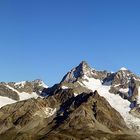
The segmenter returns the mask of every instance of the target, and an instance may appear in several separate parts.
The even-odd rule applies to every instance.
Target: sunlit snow
[[[138,89],[138,99],[137,103],[140,104],[140,86]]]
[[[24,92],[18,94],[20,98],[20,101],[29,99],[30,98],[38,98],[38,95],[34,92],[31,94]]]
[[[21,92],[21,93],[17,91],[17,90],[12,87],[8,85],[5,86],[10,89],[11,90],[12,90],[18,94],[20,99],[20,101],[26,100],[31,98],[35,98],[35,99],[39,97],[39,95],[38,95],[34,92],[30,94],[25,92]],[[16,100],[12,100],[11,98],[5,97],[0,96],[0,107],[4,106],[8,104],[11,104],[17,102]]]
[[[48,118],[52,116],[56,113],[56,108],[44,107],[46,108],[39,108],[41,109],[37,111],[34,115],[35,117],[36,115],[43,118]]]
[[[110,86],[105,86],[100,83],[102,82],[98,82],[100,81],[93,78],[88,78],[86,75],[86,80],[83,81],[81,85],[85,84],[83,85],[85,86],[89,89],[93,91],[97,90],[100,96],[102,96],[109,102],[111,106],[119,112],[124,119],[126,123],[130,128],[135,127],[140,127],[140,119],[133,116],[129,113],[130,109],[130,102],[127,100],[125,100],[118,95],[118,94],[116,95],[112,93],[109,92],[110,88]],[[85,80],[85,77],[84,78]]]
[[[119,92],[125,93],[129,92],[129,88],[125,88],[125,89],[122,88],[118,90],[121,91]]]
[[[124,67],[123,67],[119,70],[126,71],[128,69]]]
[[[68,89],[70,87],[64,86],[60,87],[63,89]]]
[[[0,96],[0,108],[8,104],[11,104],[16,102],[16,101],[11,99],[7,97],[4,97]]]

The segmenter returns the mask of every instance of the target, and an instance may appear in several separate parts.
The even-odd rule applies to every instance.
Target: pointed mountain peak
[[[92,73],[92,70],[86,61],[82,61],[78,66],[74,68],[64,76],[63,80],[60,82],[74,82],[79,78],[80,78],[85,75],[88,77],[91,77]]]
[[[89,66],[87,62],[85,61],[80,61],[82,62],[78,65],[81,66]]]
[[[87,71],[89,71],[90,70],[91,72],[91,69],[89,65],[86,61],[82,61],[82,62],[75,68],[80,70],[79,71],[83,72],[83,74]]]

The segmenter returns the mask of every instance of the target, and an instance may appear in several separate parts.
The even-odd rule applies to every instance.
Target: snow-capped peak
[[[61,82],[74,82],[79,78],[83,77],[85,75],[88,77],[92,77],[92,70],[86,61],[82,61],[78,66],[74,68],[69,72],[65,75]]]
[[[124,67],[123,67],[119,70],[123,71],[127,71],[128,69]]]

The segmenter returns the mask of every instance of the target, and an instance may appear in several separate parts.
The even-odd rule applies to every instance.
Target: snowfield
[[[30,98],[35,98],[35,99],[39,97],[34,91],[32,94],[31,94],[24,92],[18,94],[20,98],[20,101],[29,99]]]
[[[16,102],[16,101],[11,99],[7,97],[4,97],[0,96],[0,108],[6,105],[11,104]]]
[[[116,95],[112,93],[109,92],[110,88],[110,86],[106,86],[102,85],[101,80],[99,83],[99,80],[93,78],[89,78],[86,76],[85,75],[83,79],[86,79],[80,84],[85,87],[86,87],[91,90],[93,91],[97,90],[100,96],[104,97],[110,104],[113,108],[119,112],[124,119],[129,128],[140,128],[140,119],[135,117],[129,113],[130,109],[130,103],[129,101],[122,98],[118,95]],[[140,93],[140,87],[139,89],[139,95]]]
[[[11,90],[12,90],[18,94],[19,96],[19,100],[20,98],[19,102],[20,101],[26,100],[31,98],[35,98],[35,99],[39,97],[39,95],[34,92],[30,94],[25,92],[21,92],[21,93],[17,91],[17,90],[12,87],[8,85],[5,86],[10,89]],[[0,96],[0,108],[8,104],[16,103],[17,101],[7,97]]]
[[[30,94],[25,92],[21,92],[21,93],[17,91],[17,90],[12,87],[8,85],[6,85],[8,88],[16,92],[17,92],[18,96],[19,94],[20,101],[29,99],[30,98],[36,98],[40,95],[38,95],[34,92]]]

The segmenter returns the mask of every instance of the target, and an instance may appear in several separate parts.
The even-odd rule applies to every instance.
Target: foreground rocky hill
[[[66,74],[60,83],[48,88],[41,81],[37,81],[32,83],[22,83],[18,84],[14,83],[10,83],[6,84],[6,88],[2,88],[1,95],[16,101],[17,102],[1,107],[0,110],[0,140],[69,140],[140,140],[139,129],[140,124],[139,113],[139,88],[140,78],[134,74],[130,71],[124,68],[115,73],[111,73],[106,71],[97,71],[92,69],[87,63],[83,61],[76,67]],[[27,98],[20,101],[19,93],[34,94],[39,95],[35,97],[33,96],[28,99]],[[0,83],[4,86],[5,86],[5,83]]]
[[[113,109],[105,99],[99,95],[97,91],[93,92],[82,93],[75,97],[73,89],[63,89],[59,88],[56,90],[51,92],[52,95],[50,95],[46,98],[30,99],[23,101],[10,105],[5,106],[0,109],[0,124],[1,128],[0,133],[0,139],[5,140],[9,139],[10,140],[17,140],[21,139],[34,140],[38,140],[59,139],[57,140],[66,139],[99,139],[103,138],[114,139],[118,137],[123,137],[125,135],[130,138],[132,137],[136,138],[136,136],[128,135],[129,130],[121,115],[114,109]]]

